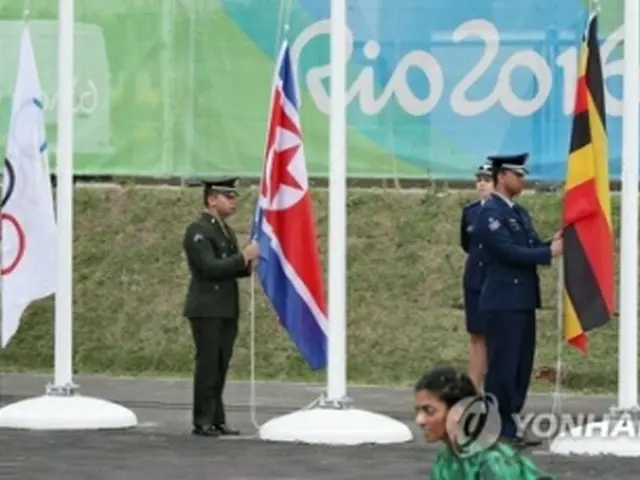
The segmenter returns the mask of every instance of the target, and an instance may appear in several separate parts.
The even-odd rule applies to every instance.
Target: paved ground
[[[417,431],[417,441],[401,446],[325,447],[267,443],[256,440],[248,411],[249,387],[244,383],[231,383],[228,393],[230,423],[242,429],[245,436],[231,440],[193,438],[188,434],[190,382],[182,380],[150,380],[77,377],[85,394],[113,400],[126,405],[137,413],[142,426],[133,431],[96,433],[47,433],[0,431],[0,479],[46,480],[115,480],[151,478],[155,480],[175,479],[254,480],[281,479],[285,480],[344,479],[426,479],[436,450],[423,444]],[[639,460],[569,458],[552,456],[542,449],[530,453],[538,463],[561,479],[591,479],[614,478],[624,480],[638,477]],[[323,391],[320,386],[262,383],[257,386],[259,423],[309,403]],[[412,419],[410,390],[352,387],[350,391],[358,406],[393,416],[410,424]],[[48,377],[5,375],[0,378],[0,404],[41,393]],[[604,412],[615,401],[607,397],[570,397],[563,400],[564,411],[585,412]],[[550,398],[543,395],[533,395],[527,404],[530,411],[549,411]]]
[[[79,384],[81,393],[111,400],[133,407],[146,409],[153,408],[185,410],[189,408],[191,400],[191,381],[187,379],[155,379],[94,376],[77,376],[74,380]],[[257,404],[263,412],[277,413],[288,412],[310,403],[325,391],[324,385],[275,382],[257,382],[256,389]],[[372,387],[350,385],[349,394],[360,407],[377,411],[405,420],[413,420],[412,394],[410,389],[404,388]],[[45,384],[51,380],[50,376],[26,374],[0,374],[0,403],[43,393]],[[594,412],[603,412],[616,403],[616,398],[609,396],[562,396],[563,411],[579,413]],[[225,392],[226,401],[232,410],[245,412],[249,409],[250,395],[250,386],[248,382],[229,382]],[[537,412],[549,412],[552,406],[552,397],[547,394],[532,394],[527,402],[526,410]]]

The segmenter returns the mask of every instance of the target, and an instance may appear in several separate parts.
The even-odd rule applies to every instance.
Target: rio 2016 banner
[[[76,0],[76,174],[94,175],[194,176],[223,174],[260,175],[274,59],[285,31],[292,48],[302,95],[302,120],[309,173],[314,176],[328,175],[328,140],[330,104],[329,0]],[[561,180],[565,174],[580,43],[588,15],[588,2],[581,0],[455,0],[348,0],[348,167],[350,177],[469,178],[488,154],[529,151],[532,177],[542,180]],[[610,164],[612,176],[620,176],[622,93],[622,0],[601,1],[600,28],[610,139]],[[48,2],[34,2],[32,32],[45,95],[50,143],[55,146],[55,34],[57,9]],[[0,49],[5,67],[0,77],[4,126],[10,104],[20,30],[20,2],[0,0]]]

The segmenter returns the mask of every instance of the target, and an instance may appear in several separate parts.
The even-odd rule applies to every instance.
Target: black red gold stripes
[[[575,105],[563,205],[564,271],[564,334],[566,342],[587,353],[586,333],[608,322],[614,308],[614,246],[611,219],[611,198],[609,187],[606,121],[602,68],[597,31],[597,16],[593,14],[590,18],[581,50],[579,77],[577,81]]]

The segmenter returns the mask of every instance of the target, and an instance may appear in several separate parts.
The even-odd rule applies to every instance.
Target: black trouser
[[[190,318],[189,320],[195,345],[195,363],[193,393],[193,409],[192,413],[194,426],[220,425],[226,423],[224,407],[222,397],[227,374],[238,330],[238,319],[212,318]]]
[[[536,344],[536,313],[534,309],[530,311],[508,311],[490,312],[487,316],[486,337],[488,367],[485,383],[485,391],[494,395],[498,401],[498,406],[502,422],[502,435],[511,438],[515,437],[518,432],[512,415],[520,413],[525,404],[533,367]]]

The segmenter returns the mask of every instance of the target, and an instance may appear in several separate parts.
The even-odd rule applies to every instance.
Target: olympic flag
[[[18,329],[23,312],[32,302],[54,293],[56,284],[56,230],[52,189],[49,172],[41,87],[28,26],[25,26],[21,41],[17,78],[12,101],[12,108],[4,167],[1,219],[2,259],[2,290],[1,347],[5,348]]]

